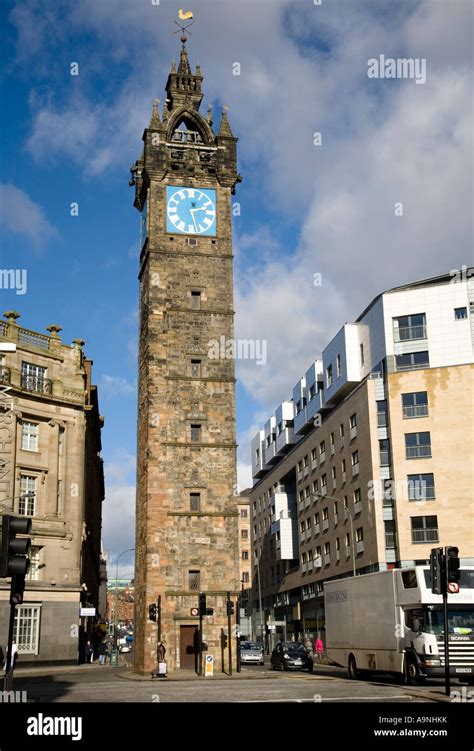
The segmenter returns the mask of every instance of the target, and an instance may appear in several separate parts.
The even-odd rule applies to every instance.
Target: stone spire
[[[192,75],[187,53],[186,46],[186,38],[185,34],[182,34],[181,39],[182,45],[182,49],[180,55],[180,60],[178,68],[178,74],[183,75]]]
[[[227,114],[227,108],[225,107],[223,108],[220,129],[218,135],[220,137],[224,136],[225,137],[229,137],[234,138],[228,119]]]
[[[152,129],[160,127],[161,122],[158,107],[159,103],[159,99],[155,98],[153,104],[152,114],[149,127]]]
[[[168,111],[171,112],[178,107],[185,106],[198,111],[202,98],[201,87],[203,78],[198,64],[196,67],[196,73],[193,74],[191,68],[186,47],[186,37],[184,32],[181,37],[182,48],[180,54],[180,60],[177,70],[175,63],[172,63],[166,86],[166,90],[169,101]]]

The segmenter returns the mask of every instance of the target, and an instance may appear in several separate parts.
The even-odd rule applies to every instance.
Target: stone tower
[[[144,130],[142,155],[131,170],[136,192],[134,206],[141,212],[140,309],[135,599],[135,671],[147,674],[156,664],[158,625],[149,620],[149,605],[161,598],[161,637],[166,644],[168,669],[197,668],[198,620],[192,609],[198,607],[199,591],[207,594],[207,608],[213,608],[215,615],[204,618],[202,637],[215,661],[215,669],[221,671],[221,629],[227,631],[226,592],[237,594],[239,587],[234,360],[217,356],[216,342],[233,340],[232,198],[237,181],[236,143],[225,112],[216,136],[210,109],[206,118],[200,113],[202,76],[198,65],[193,75],[186,50],[186,39],[183,35],[179,66],[172,64],[166,86],[166,98],[161,116],[155,99],[149,127]]]

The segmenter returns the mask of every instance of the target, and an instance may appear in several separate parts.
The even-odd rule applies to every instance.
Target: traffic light
[[[227,634],[223,631],[221,631],[221,647],[222,649],[226,649],[228,645],[228,641]]]
[[[25,577],[28,572],[30,563],[28,556],[32,541],[28,538],[18,538],[17,535],[28,535],[31,531],[32,522],[31,518],[23,517],[17,517],[9,515],[3,515],[2,520],[2,537],[0,557],[0,577]]]
[[[149,606],[149,620],[154,621],[152,622],[157,622],[157,605],[158,604],[154,603],[150,605]]]
[[[208,616],[213,616],[214,614],[214,609],[212,608],[206,608],[206,613],[204,613]]]
[[[445,553],[446,555],[446,574],[447,584],[454,583],[459,583],[460,579],[460,570],[459,549],[456,547],[446,547]]]
[[[431,551],[430,561],[431,581],[431,587],[433,594],[443,594],[444,590],[443,573],[444,566],[443,565],[443,548],[433,548]]]
[[[228,616],[232,616],[234,613],[234,602],[231,600],[227,600],[226,604],[227,608],[227,614]]]
[[[206,601],[206,594],[204,593],[199,593],[199,615],[202,616],[206,616],[207,614]]]

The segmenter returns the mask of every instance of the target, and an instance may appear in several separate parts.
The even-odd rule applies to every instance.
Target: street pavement
[[[232,677],[217,675],[213,678],[200,678],[191,673],[187,674],[178,673],[166,679],[153,679],[135,675],[129,668],[92,665],[51,668],[22,669],[17,671],[14,682],[14,690],[26,690],[28,702],[100,702],[152,703],[161,702],[264,702],[268,703],[289,702],[303,703],[374,702],[409,704],[446,701],[442,681],[434,681],[423,687],[402,686],[388,676],[359,681],[349,680],[345,670],[327,666],[318,666],[313,674],[302,672],[273,672],[267,663],[265,666],[243,666],[241,674]],[[452,688],[460,688],[455,683]]]

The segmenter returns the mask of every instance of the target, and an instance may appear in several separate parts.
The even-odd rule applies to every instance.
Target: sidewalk
[[[14,671],[13,677],[23,677],[61,674],[75,672],[89,672],[101,669],[105,671],[106,669],[123,670],[127,667],[123,664],[113,667],[108,664],[101,666],[97,660],[92,663],[61,665],[55,665],[27,666],[23,667],[17,666]]]

